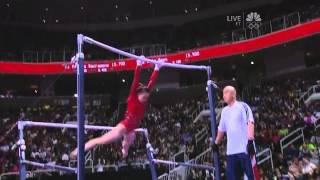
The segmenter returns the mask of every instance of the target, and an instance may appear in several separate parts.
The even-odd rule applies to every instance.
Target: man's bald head
[[[225,86],[223,90],[224,93],[225,91],[228,92],[226,91],[236,94],[236,89],[232,86]]]
[[[224,101],[228,104],[232,104],[236,99],[236,89],[232,86],[226,86],[223,90],[223,97]]]

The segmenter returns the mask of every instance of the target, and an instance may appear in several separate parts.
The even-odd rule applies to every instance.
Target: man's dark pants
[[[237,180],[242,179],[245,173],[248,178],[248,180],[254,180],[253,170],[252,169],[251,160],[248,154],[244,153],[238,153],[240,154],[227,155],[227,168],[226,172],[227,180]]]

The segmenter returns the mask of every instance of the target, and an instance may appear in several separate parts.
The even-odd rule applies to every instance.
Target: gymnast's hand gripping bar
[[[135,59],[150,63],[155,64],[161,64],[165,67],[177,68],[182,69],[189,69],[200,70],[211,71],[211,67],[210,66],[206,66],[200,65],[201,66],[195,65],[188,65],[180,64],[166,63],[158,61],[143,57],[144,56],[138,56],[121,50],[110,46],[95,40],[89,37],[85,36],[83,36],[83,41],[93,45],[95,45],[102,48],[121,55],[126,56],[126,57]]]

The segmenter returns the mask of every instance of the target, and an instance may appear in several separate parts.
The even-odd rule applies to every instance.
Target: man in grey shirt
[[[216,139],[213,145],[213,149],[216,150],[218,145],[222,142],[225,132],[227,136],[227,165],[226,174],[228,180],[236,180],[241,179],[245,173],[249,180],[254,180],[253,169],[252,171],[251,160],[249,155],[254,151],[253,145],[254,133],[254,121],[251,109],[246,103],[237,101],[236,98],[236,91],[234,87],[230,86],[226,86],[223,90],[223,99],[228,105],[222,109],[221,118],[218,128],[218,131]]]

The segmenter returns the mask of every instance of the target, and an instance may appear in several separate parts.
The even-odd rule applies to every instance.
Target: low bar
[[[76,129],[78,128],[76,124],[72,124],[58,123],[52,123],[42,122],[24,121],[20,121],[17,123],[22,123],[23,126],[28,126],[30,127],[35,126],[44,127],[61,128],[71,128]],[[100,130],[111,130],[115,127],[107,126],[101,126],[89,125],[85,125],[85,129]],[[143,133],[148,130],[141,128],[137,128],[139,129],[135,129],[135,132],[141,132]]]
[[[77,172],[75,168],[68,167],[57,165],[50,164],[46,163],[47,164],[35,162],[34,161],[24,160],[23,163],[26,164],[39,167],[49,169],[47,168],[63,171],[76,173]]]
[[[90,44],[96,45],[97,46],[115,53],[118,54],[131,58],[136,59],[154,64],[161,64],[165,67],[177,68],[184,69],[204,70],[208,71],[208,66],[187,65],[181,64],[165,63],[140,56],[135,55],[121,50],[110,46],[95,40],[89,37],[84,36],[84,41]]]
[[[154,162],[157,163],[165,164],[169,165],[173,165],[180,166],[178,165],[189,167],[197,168],[202,169],[206,169],[213,170],[215,169],[211,166],[197,164],[193,164],[181,162],[176,162],[164,160],[154,159]]]

